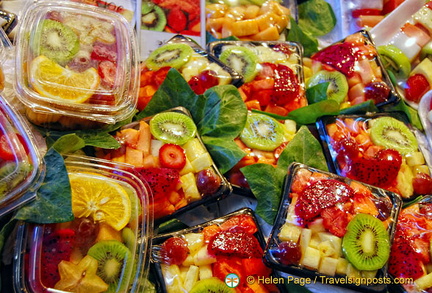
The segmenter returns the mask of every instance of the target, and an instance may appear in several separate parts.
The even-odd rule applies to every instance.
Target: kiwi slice
[[[243,76],[243,81],[248,82],[252,81],[255,77],[257,73],[258,57],[251,49],[245,47],[239,46],[231,46],[221,52],[219,58],[222,62]]]
[[[431,41],[426,44],[426,45],[422,47],[420,54],[420,60],[422,60],[426,58],[432,59],[432,41]]]
[[[64,65],[71,60],[78,52],[80,48],[79,38],[75,32],[69,27],[58,21],[46,19],[41,22],[36,31],[31,42],[33,51],[38,55],[43,55],[56,62],[62,65]]]
[[[195,124],[193,120],[187,115],[176,112],[163,112],[155,115],[150,121],[150,130],[153,136],[157,139],[161,140],[162,142],[175,144],[182,145],[184,144],[195,136],[197,129]]]
[[[195,284],[189,292],[190,293],[206,293],[210,292],[219,293],[232,293],[236,292],[235,290],[229,287],[222,281],[219,278],[215,277],[209,277],[211,278],[204,279],[197,282]]]
[[[137,240],[136,236],[134,232],[131,228],[127,227],[126,226],[123,230],[122,228],[122,233],[121,233],[123,241],[130,251],[133,252],[135,251],[136,244]]]
[[[405,123],[395,118],[391,117],[381,117],[372,120],[371,122],[370,133],[371,139],[374,144],[385,147],[384,148],[397,150],[399,152],[403,155],[413,152],[418,150],[418,143],[415,136]]]
[[[189,45],[181,43],[169,43],[171,44],[166,44],[154,50],[145,61],[147,67],[152,70],[157,70],[163,67],[168,66],[173,68],[178,69],[188,62],[194,51]]]
[[[331,71],[321,70],[316,73],[309,78],[305,87],[309,88],[321,83],[330,82],[326,92],[327,94],[327,98],[334,100],[340,103],[344,102],[345,98],[347,97],[349,86],[345,75],[337,71]]]
[[[390,254],[390,244],[389,235],[384,225],[380,220],[373,216],[368,214],[357,214],[352,219],[347,226],[347,231],[342,240],[342,250],[346,258],[353,266],[359,270],[374,270],[381,269],[386,263]]]
[[[284,140],[284,130],[282,125],[275,119],[271,117],[264,114],[253,113],[249,113],[245,126],[241,134],[240,133],[240,138],[248,147],[260,150],[267,151],[272,151],[282,144]]]
[[[164,12],[162,8],[158,6],[151,2],[143,2],[142,7],[141,14],[142,12],[141,23],[141,27],[143,30],[162,31],[163,31],[167,23],[166,17]]]
[[[105,281],[110,286],[106,292],[125,292],[129,284],[133,266],[133,259],[132,254],[128,248],[122,243],[116,240],[104,240],[98,242],[88,250],[88,254],[98,261],[97,275]]]
[[[7,162],[0,167],[0,198],[4,196],[27,177],[32,170],[33,166],[27,162]]]
[[[405,79],[408,77],[411,70],[411,64],[408,58],[399,48],[394,45],[388,44],[390,45],[384,45],[376,47],[379,55],[385,69],[392,72],[394,76],[398,79]]]

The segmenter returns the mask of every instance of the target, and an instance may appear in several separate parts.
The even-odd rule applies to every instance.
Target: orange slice
[[[39,94],[52,99],[67,101],[75,103],[83,103],[91,97],[99,86],[100,82],[100,76],[95,68],[90,68],[83,72],[79,73],[63,67],[45,56],[41,55],[32,60],[30,67],[31,78],[30,79],[30,83]]]

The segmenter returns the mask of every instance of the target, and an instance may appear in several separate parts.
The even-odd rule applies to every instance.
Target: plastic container
[[[97,128],[123,120],[133,115],[137,100],[138,80],[138,71],[136,43],[134,34],[127,20],[117,13],[106,9],[68,1],[62,2],[51,2],[41,1],[29,6],[20,26],[16,42],[16,63],[15,86],[19,98],[26,107],[26,114],[31,122],[45,127],[62,129]]]
[[[1,146],[0,151],[0,215],[3,215],[17,208],[35,197],[37,189],[44,177],[45,170],[45,166],[40,154],[37,149],[33,135],[27,123],[21,117],[1,95],[0,97],[0,142]]]
[[[155,221],[160,222],[185,212],[196,206],[214,201],[231,193],[232,187],[220,173],[196,131],[195,124],[185,108],[178,107],[132,123],[123,127],[114,135],[122,145],[118,150],[104,150],[96,155],[110,160],[127,163],[135,168],[144,178],[151,187],[153,198],[153,203],[150,207],[154,212]]]
[[[263,248],[265,244],[264,238],[251,209],[246,208],[234,212],[227,215],[190,228],[168,234],[159,235],[153,239],[152,258],[158,280],[160,292],[189,292],[202,286],[212,292],[219,292],[215,289],[220,286],[236,288],[240,293],[248,289],[252,292],[280,292],[275,284],[265,285],[260,279],[273,277],[272,270],[264,265],[262,258]]]
[[[176,35],[152,52],[145,61],[142,62],[141,68],[140,91],[137,109],[143,110],[164,79],[169,69],[174,68],[178,70],[194,91],[196,94],[203,94],[208,88],[219,85],[231,84],[238,86],[241,84],[242,76],[221,62],[214,56],[206,51],[196,43],[193,39],[180,35]],[[171,54],[178,54],[178,58],[172,58]],[[171,60],[165,60],[171,58]]]
[[[377,107],[383,107],[398,102],[399,98],[396,94],[392,83],[378,56],[379,56],[374,43],[367,31],[363,30],[347,36],[343,39],[328,46],[322,49],[311,56],[312,61],[308,65],[312,71],[311,76],[306,79],[306,90],[318,84],[325,82],[331,82],[327,91],[328,98],[336,100],[344,108],[359,104],[365,101],[372,100]]]
[[[429,152],[430,152],[430,156],[432,159],[432,91],[429,91],[429,92],[425,94],[421,100],[419,105],[418,114],[422,123],[424,130],[425,135],[427,139]]]
[[[387,274],[387,264],[397,216],[401,206],[401,199],[397,194],[330,173],[311,168],[303,164],[293,163],[289,168],[280,207],[265,250],[265,258],[266,264],[275,269],[296,275],[305,278],[311,282],[320,282],[349,288],[361,291],[385,292],[387,282],[389,278]],[[373,259],[366,262],[367,255],[360,256],[352,249],[356,247]],[[366,242],[374,246],[374,251],[365,247]],[[357,244],[353,243],[353,238],[359,240]],[[379,262],[376,255],[382,258]],[[370,238],[366,235],[371,231]]]
[[[338,174],[396,192],[404,199],[408,200],[420,195],[421,189],[417,189],[413,179],[417,177],[419,173],[425,173],[430,176],[430,167],[425,157],[427,152],[417,140],[416,131],[410,126],[404,113],[400,112],[381,113],[366,115],[348,115],[325,117],[317,122],[317,127],[324,145],[329,147],[324,149],[328,159],[331,164],[330,169]]]
[[[256,109],[284,116],[291,111],[307,105],[307,101],[305,93],[303,66],[302,59],[303,49],[300,44],[293,42],[276,41],[270,42],[232,41],[216,41],[208,44],[208,50],[223,62],[230,66],[243,76],[243,84],[239,89],[246,104],[249,109]],[[241,59],[245,57],[250,66],[246,68],[238,68],[243,62],[235,62],[236,58]],[[229,62],[230,58],[234,61]]]
[[[92,158],[73,157],[65,159],[65,162],[72,188],[72,210],[75,218],[69,222],[53,224],[19,224],[13,267],[14,285],[16,292],[119,292],[139,292],[148,271],[148,261],[149,239],[151,235],[152,221],[148,209],[149,192],[140,177],[125,170],[125,166]],[[89,205],[93,202],[104,201],[104,207],[98,206],[96,210],[83,212],[83,205]],[[109,214],[117,209],[127,216],[115,221],[111,220]],[[104,190],[105,198],[101,199],[99,190]],[[121,198],[122,204],[117,204],[117,198]],[[86,193],[79,201],[77,196]],[[106,207],[111,204],[111,211]]]

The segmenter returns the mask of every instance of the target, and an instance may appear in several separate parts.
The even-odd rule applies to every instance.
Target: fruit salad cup
[[[365,116],[352,115],[328,117],[321,119],[316,123],[322,140],[327,147],[325,150],[331,163],[330,167],[338,174],[398,193],[402,198],[407,200],[417,196],[431,193],[431,172],[423,154],[424,150],[417,140],[415,132],[407,123],[404,113],[394,112],[393,114],[387,113],[365,115]]]
[[[0,216],[17,208],[35,197],[36,193],[35,191],[43,179],[45,171],[45,166],[40,154],[37,150],[38,148],[34,137],[27,123],[21,117],[1,95],[0,97]]]
[[[25,106],[28,119],[35,124],[46,127],[62,129],[93,128],[115,123],[131,116],[134,112],[137,101],[139,71],[135,37],[131,27],[124,17],[106,9],[68,1],[56,3],[42,2],[35,3],[28,8],[17,35],[15,88],[19,99]]]
[[[264,238],[251,209],[243,209],[200,225],[169,234],[159,235],[153,239],[152,257],[159,279],[159,285],[164,292],[172,293],[181,292],[263,292],[280,292],[274,284],[266,285],[257,279],[272,276],[272,270],[264,264],[262,259],[264,243]],[[249,282],[252,277],[257,282]],[[235,289],[229,287],[230,282]]]
[[[297,131],[297,127],[295,121],[291,120],[286,120],[281,122],[264,114],[249,112],[245,127],[239,137],[235,138],[236,144],[245,152],[245,156],[230,170],[224,175],[234,188],[235,192],[247,195],[251,195],[249,184],[240,169],[246,166],[258,163],[270,164],[276,166],[280,155],[289,142],[293,139]]]
[[[279,270],[305,277],[325,283],[353,288],[357,290],[384,291],[383,278],[387,276],[387,263],[389,259],[391,243],[396,222],[395,220],[400,209],[401,199],[397,194],[330,173],[311,168],[294,162],[289,168],[283,197],[277,217],[265,250],[265,260],[268,265]],[[375,280],[381,280],[378,284]]]
[[[124,127],[115,134],[115,138],[121,143],[121,148],[114,150],[99,150],[98,156],[114,161],[130,164],[139,172],[150,186],[153,197],[153,202],[150,206],[154,213],[154,218],[159,222],[184,212],[195,206],[223,197],[231,192],[231,186],[219,172],[212,159],[198,135],[195,123],[184,108],[178,107],[128,125]]]
[[[23,224],[19,226],[15,253],[14,270],[14,285],[17,292],[30,292],[34,293],[45,292],[138,292],[140,281],[148,271],[147,252],[149,248],[149,235],[152,222],[148,210],[148,192],[141,177],[124,170],[124,166],[114,165],[108,161],[81,158],[65,160],[71,186],[73,221],[53,224]]]
[[[180,35],[176,35],[165,44],[153,51],[141,65],[140,78],[140,87],[138,103],[138,110],[144,109],[156,91],[165,79],[166,75],[171,68],[177,69],[182,75],[192,89],[197,94],[202,94],[208,89],[214,86],[219,85],[231,84],[238,85],[241,83],[241,76],[229,67],[225,65],[212,55],[209,54],[192,40]]]
[[[327,90],[327,98],[338,102],[341,108],[345,108],[351,106],[370,100],[376,105],[380,107],[399,101],[390,79],[379,58],[378,53],[372,40],[368,32],[363,30],[348,36],[344,39],[329,46],[313,54],[310,59],[305,59],[304,63],[310,70],[309,76],[306,79],[306,89],[310,89],[314,86],[325,82],[329,83]]]
[[[392,277],[409,281],[393,286],[393,290],[408,292],[429,292],[432,287],[432,267],[431,254],[432,226],[432,196],[427,196],[420,201],[402,209],[398,217],[394,239],[391,250],[388,272]]]
[[[230,37],[236,37],[241,40],[250,41],[277,41],[282,39],[286,39],[290,25],[290,17],[295,16],[296,12],[296,1],[277,1],[273,0],[243,1],[233,1],[229,2],[216,0],[211,0],[206,5],[206,31],[216,39],[220,39]]]
[[[307,105],[303,77],[302,48],[299,44],[292,42],[285,42],[279,41],[273,42],[220,41],[213,42],[208,45],[209,50],[224,63],[239,73],[243,76],[243,85],[238,88],[249,110],[250,109],[255,109],[284,116],[291,111]]]

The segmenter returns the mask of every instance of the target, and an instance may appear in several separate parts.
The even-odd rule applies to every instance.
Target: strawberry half
[[[242,258],[251,257],[262,257],[263,251],[258,241],[254,236],[250,234],[245,232],[235,231],[222,231],[214,235],[215,236],[209,241],[208,248],[209,254],[216,255],[233,256]]]
[[[159,151],[159,160],[162,167],[177,169],[181,169],[185,166],[186,162],[186,157],[184,149],[181,146],[174,144],[167,143],[162,146]]]
[[[296,99],[299,95],[300,89],[298,80],[292,69],[285,65],[281,64],[277,64],[274,73],[274,88],[272,97],[271,101],[279,106],[283,106]]]

